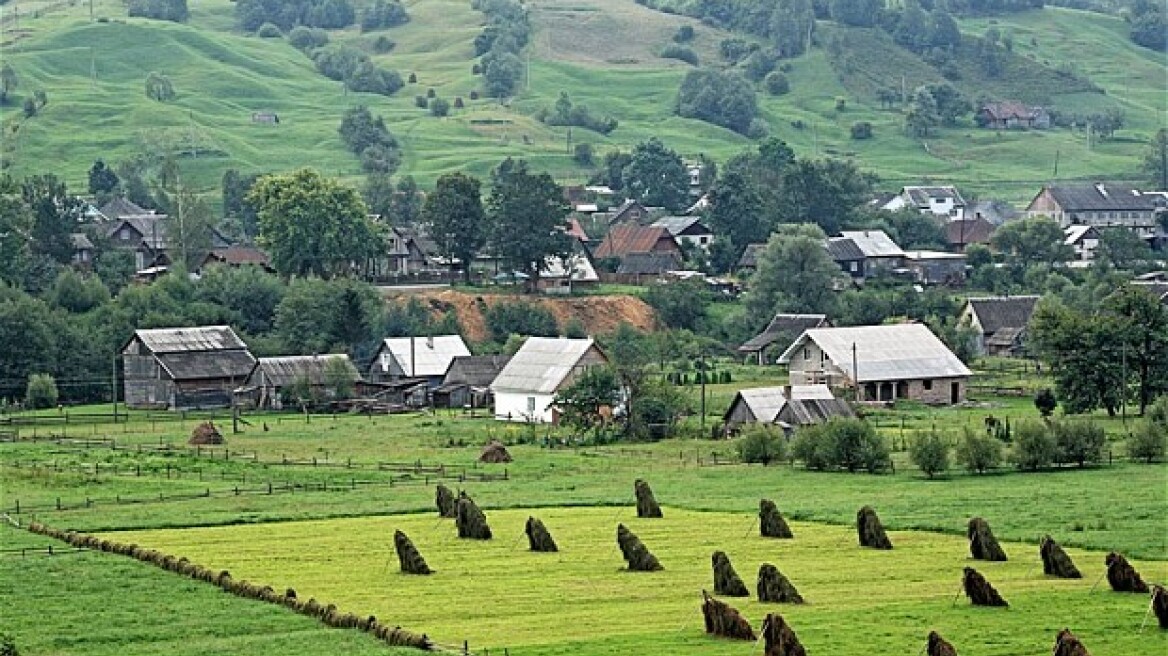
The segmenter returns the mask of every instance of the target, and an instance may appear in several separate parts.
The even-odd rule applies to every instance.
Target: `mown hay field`
[[[771,562],[793,581],[808,602],[805,606],[765,605],[746,599],[728,599],[758,628],[766,612],[782,612],[810,652],[819,656],[916,652],[930,629],[939,631],[964,653],[998,656],[1048,653],[1056,631],[1068,625],[1096,655],[1162,654],[1168,647],[1168,634],[1153,629],[1138,633],[1148,597],[1089,589],[1104,571],[1104,553],[1068,549],[1085,576],[1080,581],[1044,578],[1035,544],[1003,543],[1011,559],[1004,563],[971,562],[964,538],[923,532],[890,531],[893,551],[859,549],[853,527],[793,522],[794,540],[760,539],[752,514],[690,511],[666,506],[664,519],[636,519],[633,507],[486,510],[495,538],[489,542],[457,540],[453,522],[425,514],[235,526],[114,533],[108,537],[159,549],[261,584],[295,588],[301,598],[311,597],[431,635],[440,643],[518,654],[616,654],[621,653],[746,654],[749,644],[704,637],[698,611],[701,589],[712,589],[711,552],[723,549],[752,590],[760,563]],[[964,565],[974,565],[1012,605],[1009,609],[972,608],[964,598],[953,603]],[[629,525],[666,568],[656,573],[626,573],[615,540],[616,524]],[[437,574],[425,577],[400,575],[392,541],[397,529],[405,531]],[[561,549],[558,553],[528,553],[522,527],[529,514],[542,518]],[[1147,580],[1168,579],[1168,562],[1133,561]]]

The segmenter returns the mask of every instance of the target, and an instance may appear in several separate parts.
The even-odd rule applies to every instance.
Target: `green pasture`
[[[1144,596],[1088,590],[1103,570],[1103,553],[1071,550],[1086,578],[1072,581],[1045,578],[1034,545],[1005,544],[1011,562],[975,564],[1012,605],[1009,611],[973,608],[964,599],[953,605],[963,566],[971,564],[963,538],[914,532],[892,532],[893,552],[858,549],[852,528],[794,523],[795,540],[779,541],[759,538],[750,513],[704,513],[666,507],[663,520],[637,520],[632,508],[519,509],[487,513],[496,538],[488,542],[457,540],[452,521],[421,515],[113,534],[117,539],[150,546],[275,588],[294,587],[300,596],[312,596],[425,631],[439,642],[531,654],[689,653],[744,654],[749,645],[704,637],[698,610],[700,589],[712,589],[709,559],[712,550],[726,550],[743,579],[752,584],[761,562],[776,563],[810,603],[802,607],[765,605],[746,600],[731,600],[757,628],[766,612],[782,612],[812,654],[911,653],[932,628],[973,653],[999,655],[1041,652],[1061,627],[1071,625],[1095,654],[1153,653],[1168,643],[1163,633],[1137,633],[1147,603]],[[666,570],[659,573],[624,572],[614,536],[617,522],[625,522],[660,559]],[[436,573],[428,578],[398,574],[391,536],[396,528],[408,533]],[[558,554],[528,553],[521,525],[530,513],[541,517],[561,547]],[[1145,576],[1161,581],[1167,572],[1163,563],[1139,562]]]

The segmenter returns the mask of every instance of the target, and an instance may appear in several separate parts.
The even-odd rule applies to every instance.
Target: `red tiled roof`
[[[577,218],[571,216],[568,220],[568,228],[567,233],[582,242],[587,243],[590,239]]]

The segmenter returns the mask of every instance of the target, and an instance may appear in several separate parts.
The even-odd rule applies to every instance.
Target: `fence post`
[[[239,496],[240,492],[238,485],[234,487],[234,494],[237,496]]]
[[[20,504],[18,499],[14,499],[15,505],[15,513],[19,515],[21,513],[20,508]]]
[[[56,497],[56,508],[59,512],[60,511],[62,506],[60,497]]]
[[[267,485],[268,490],[268,494],[271,495],[273,492],[272,485],[273,484],[269,481]]]

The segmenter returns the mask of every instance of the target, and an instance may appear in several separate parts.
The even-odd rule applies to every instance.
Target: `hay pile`
[[[874,509],[870,506],[864,506],[857,512],[857,527],[860,546],[864,547],[889,550],[893,548]]]
[[[433,573],[421,555],[406,534],[400,530],[396,530],[394,536],[394,545],[399,559],[401,572],[407,574],[428,575]]]
[[[1083,576],[1066,553],[1049,535],[1045,535],[1040,544],[1040,554],[1043,564],[1043,571],[1045,575],[1066,578],[1079,579]]]
[[[734,639],[754,641],[756,637],[750,624],[737,610],[725,603],[710,597],[707,592],[703,590],[703,597],[702,612],[705,624],[706,633]]]
[[[727,555],[721,551],[715,551],[712,555],[712,564],[715,594],[726,596],[741,597],[749,597],[749,591],[734,569]]]
[[[1112,552],[1107,555],[1105,562],[1107,569],[1106,576],[1113,591],[1119,592],[1148,593],[1149,589],[1147,585],[1141,578],[1139,574],[1129,562],[1120,553]]]
[[[1003,607],[1008,607],[1007,603],[983,576],[971,567],[965,567],[962,583],[965,594],[970,600],[973,605]]]
[[[195,427],[188,442],[191,445],[221,445],[225,443],[224,438],[211,421],[207,421],[199,424]]]
[[[926,651],[926,656],[957,656],[957,652],[953,646],[945,640],[935,631],[931,631],[928,636],[927,640]]]
[[[1054,649],[1052,656],[1090,656],[1090,653],[1081,642],[1068,628],[1064,628],[1057,633]]]
[[[1160,629],[1168,629],[1168,590],[1159,585],[1153,585],[1151,605],[1153,612],[1157,618]]]
[[[1008,560],[1006,555],[994,536],[987,521],[980,517],[974,517],[969,521],[967,529],[967,536],[970,542],[970,549],[971,555],[974,559],[992,561],[1004,561]]]
[[[490,463],[508,463],[512,462],[512,458],[504,445],[498,440],[492,439],[483,448],[479,458],[479,462]]]
[[[455,518],[459,538],[468,539],[488,540],[492,538],[492,533],[485,516],[469,496],[464,493],[460,493],[457,504]]]
[[[764,622],[762,631],[765,642],[764,656],[806,656],[806,651],[799,641],[796,635],[780,614],[767,614]]]
[[[785,520],[777,508],[774,502],[768,499],[761,499],[759,514],[761,536],[765,537],[785,539],[792,539],[793,535]]]
[[[765,563],[760,566],[758,575],[757,588],[759,602],[803,604],[804,600],[790,581],[772,564]]]
[[[545,526],[539,519],[529,516],[525,526],[525,532],[527,536],[530,550],[537,552],[558,552],[558,547],[554,540]]]
[[[663,518],[661,509],[656,500],[648,483],[641,479],[637,479],[634,484],[636,500],[637,514],[638,518]]]
[[[457,515],[457,498],[451,489],[439,483],[436,488],[436,505],[440,517],[447,518],[455,518]]]
[[[640,539],[622,524],[618,524],[617,533],[617,542],[630,571],[644,571],[649,572],[663,570],[663,567],[655,556],[645,546]]]

